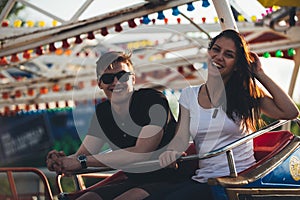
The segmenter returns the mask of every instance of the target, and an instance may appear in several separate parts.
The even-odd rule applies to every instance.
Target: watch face
[[[87,160],[86,159],[86,156],[84,155],[79,155],[78,158],[78,160],[83,161]]]

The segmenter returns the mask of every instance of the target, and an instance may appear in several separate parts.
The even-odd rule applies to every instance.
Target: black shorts
[[[158,182],[154,182],[144,183],[130,180],[130,178],[121,182],[103,186],[100,187],[91,191],[97,193],[101,198],[105,200],[109,200],[113,199],[127,191],[133,188],[140,188],[146,191],[149,195],[159,193],[161,192],[162,188],[166,188],[175,183],[173,182],[166,181]]]
[[[178,169],[180,170],[169,168],[166,168],[155,171],[141,174],[129,173],[124,173],[129,177],[125,180],[117,183],[113,183],[108,185],[102,186],[91,191],[96,193],[105,200],[109,200],[113,199],[127,191],[133,188],[140,188],[146,191],[149,195],[156,194],[165,195],[165,192],[162,193],[163,189],[173,188],[176,183],[185,181],[190,179],[192,170],[188,173],[182,173],[189,170]],[[190,165],[185,165],[188,166]]]

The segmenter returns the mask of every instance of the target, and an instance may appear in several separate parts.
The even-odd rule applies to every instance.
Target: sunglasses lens
[[[104,84],[111,84],[113,82],[114,78],[114,74],[104,74],[101,76],[101,80],[102,80]]]
[[[115,75],[119,81],[120,82],[127,82],[129,79],[130,72],[127,72],[123,71],[125,72],[120,72],[116,74]]]
[[[131,76],[131,72],[121,71],[115,74],[103,74],[100,79],[101,79],[104,84],[109,84],[113,83],[115,76],[119,81],[120,82],[127,82],[129,79],[130,74]]]

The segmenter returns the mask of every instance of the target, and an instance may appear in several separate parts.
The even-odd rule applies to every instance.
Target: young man
[[[89,130],[81,145],[75,154],[70,156],[66,156],[62,153],[54,150],[50,152],[47,157],[47,166],[49,170],[67,174],[73,171],[88,167],[100,167],[107,166],[116,169],[123,169],[129,179],[117,184],[101,187],[97,190],[85,193],[78,199],[113,199],[123,194],[122,198],[128,199],[123,193],[132,188],[136,188],[129,195],[130,199],[142,199],[150,195],[155,189],[160,187],[160,183],[165,182],[167,178],[174,176],[175,170],[170,168],[163,169],[159,169],[159,166],[142,168],[128,169],[124,170],[122,167],[136,162],[145,161],[151,159],[158,159],[158,155],[164,151],[166,146],[173,137],[175,133],[176,122],[170,110],[168,102],[165,96],[159,91],[152,89],[144,89],[134,90],[135,76],[131,60],[130,58],[131,54],[126,54],[122,52],[109,52],[102,55],[97,62],[97,78],[99,88],[103,90],[108,100],[97,105]],[[98,154],[105,143],[108,143],[113,151],[108,153]]]

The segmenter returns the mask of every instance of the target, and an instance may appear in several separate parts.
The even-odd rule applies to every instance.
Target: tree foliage
[[[6,18],[8,19],[12,16],[14,15],[17,16],[19,12],[25,8],[25,6],[19,3],[15,3],[13,6],[13,7],[8,14]],[[9,0],[1,0],[0,3],[0,12],[1,14],[5,6]]]

